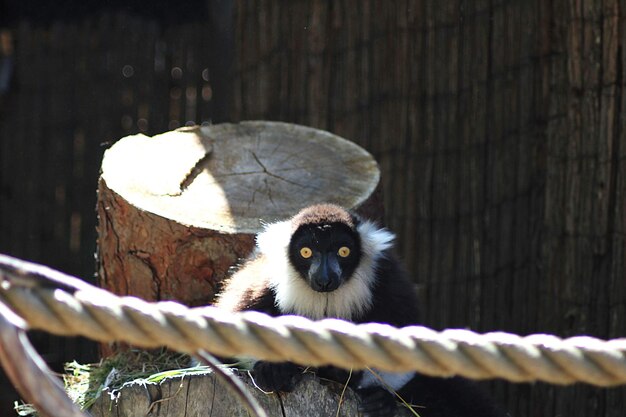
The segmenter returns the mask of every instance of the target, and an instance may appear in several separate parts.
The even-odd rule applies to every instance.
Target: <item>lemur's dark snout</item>
[[[328,292],[336,290],[340,286],[341,280],[341,269],[335,255],[322,254],[311,264],[310,275],[310,280],[311,286],[315,291],[322,292]]]

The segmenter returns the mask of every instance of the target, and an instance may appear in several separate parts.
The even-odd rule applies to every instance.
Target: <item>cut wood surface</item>
[[[251,252],[254,244],[254,234],[261,230],[263,222],[271,222],[289,217],[305,206],[320,202],[331,202],[359,210],[369,217],[379,217],[382,211],[378,197],[379,169],[371,155],[353,143],[324,131],[292,124],[258,121],[185,128],[152,137],[137,135],[121,139],[105,153],[99,185],[99,278],[101,286],[118,294],[136,296],[149,300],[177,300],[190,305],[201,305],[210,302],[221,280],[232,266]]]
[[[250,416],[245,408],[228,389],[212,374],[206,374],[167,378],[158,384],[154,383],[133,382],[126,385],[112,396],[105,391],[89,411],[95,417],[132,417],[149,415],[153,417],[179,417],[202,416],[223,417]],[[250,391],[269,416],[311,417],[320,416],[358,416],[356,396],[351,389],[346,389],[342,399],[343,386],[337,383],[320,380],[310,374],[305,376],[293,393],[265,393],[255,387],[247,373],[241,373],[241,377]],[[403,417],[413,415],[407,409],[399,406],[396,416]]]

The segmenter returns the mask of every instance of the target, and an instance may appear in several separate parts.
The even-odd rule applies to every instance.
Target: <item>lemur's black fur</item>
[[[257,238],[256,253],[228,280],[215,305],[234,311],[255,310],[271,315],[298,314],[314,319],[337,317],[357,323],[376,322],[402,327],[419,323],[418,302],[413,285],[408,279],[400,264],[390,251],[393,234],[337,206],[326,204],[306,208],[287,221],[270,225]],[[401,374],[396,390],[409,404],[413,404],[421,417],[502,417],[507,415],[500,410],[472,383],[461,378],[435,378],[412,374]],[[361,413],[365,416],[391,416],[395,409],[395,396],[362,373],[350,380],[361,400]],[[291,363],[280,364],[258,361],[253,369],[257,385],[268,391],[291,391],[300,377],[303,369]],[[318,374],[343,382],[347,380],[347,372],[333,367],[325,367],[318,370]],[[313,254],[305,258],[301,252],[303,246],[311,249]],[[339,247],[349,249],[346,257],[336,255]],[[390,381],[397,377],[388,374]]]

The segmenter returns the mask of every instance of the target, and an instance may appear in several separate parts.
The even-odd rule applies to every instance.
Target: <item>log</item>
[[[112,396],[106,390],[96,401],[89,411],[93,417],[133,417],[138,416],[165,417],[181,417],[198,416],[229,417],[240,416],[245,417],[249,415],[245,408],[219,379],[215,378],[212,373],[169,377],[158,383],[147,383],[140,381],[128,383]],[[343,385],[334,382],[321,380],[310,374],[305,375],[295,391],[290,393],[270,394],[261,391],[255,387],[247,373],[237,373],[252,394],[269,416],[309,417],[314,416],[341,416],[350,417],[358,415],[356,395],[348,387],[342,397]],[[412,416],[411,412],[400,405],[395,416],[400,417]]]
[[[324,131],[297,125],[275,122],[256,121],[184,128],[151,137],[136,135],[123,138],[105,152],[98,189],[98,250],[100,286],[117,294],[137,296],[147,300],[176,300],[195,307],[211,302],[220,282],[237,261],[248,256],[254,245],[254,235],[262,229],[262,221],[271,222],[288,217],[307,205],[326,201],[355,209],[368,217],[381,217],[382,209],[378,189],[380,173],[377,164],[369,153],[349,141]]]

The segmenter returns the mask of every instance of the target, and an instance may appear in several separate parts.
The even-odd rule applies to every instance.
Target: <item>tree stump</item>
[[[96,401],[89,411],[93,417],[133,417],[137,416],[170,417],[207,416],[220,417],[249,416],[247,410],[219,379],[215,378],[212,373],[175,377],[169,377],[158,383],[135,382],[127,384],[114,395],[115,400],[105,391]],[[247,388],[252,394],[269,416],[309,417],[314,416],[335,416],[350,417],[358,415],[356,396],[350,388],[346,389],[342,396],[343,386],[337,383],[320,380],[312,375],[305,375],[293,393],[267,394],[255,387],[246,373],[239,373]],[[399,405],[395,417],[406,417],[414,415],[406,408]]]
[[[192,306],[210,303],[218,286],[232,265],[249,255],[254,245],[254,235],[261,230],[262,223],[287,218],[311,203],[330,202],[356,209],[370,218],[380,216],[383,208],[378,197],[379,169],[371,155],[353,143],[324,131],[291,124],[259,121],[186,128],[151,137],[136,135],[123,138],[105,152],[98,190],[98,225],[99,285],[119,295],[133,295],[148,300],[176,300]]]

